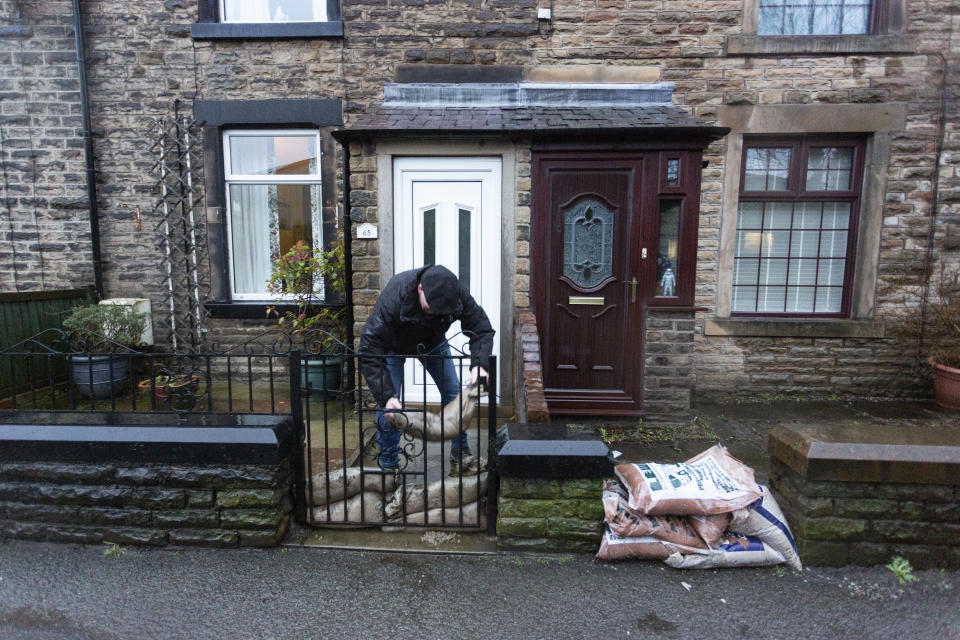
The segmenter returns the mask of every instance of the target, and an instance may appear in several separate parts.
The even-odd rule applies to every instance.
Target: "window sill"
[[[900,34],[877,35],[844,35],[822,36],[811,35],[791,36],[761,36],[753,35],[731,36],[726,39],[726,56],[747,54],[764,55],[797,54],[915,53],[917,44],[915,38]]]
[[[296,306],[292,304],[276,304],[272,302],[260,301],[242,302],[208,302],[204,305],[212,318],[233,319],[253,319],[270,320],[276,323],[276,318],[268,318],[266,314],[267,307],[276,307],[280,313],[296,310]],[[320,307],[341,307],[344,305],[335,303],[325,304],[314,305]]]
[[[714,318],[705,320],[704,335],[711,336],[778,337],[836,338],[882,338],[885,334],[885,325],[883,321],[877,320],[764,318]]]
[[[281,39],[343,37],[343,21],[336,20],[324,22],[270,23],[235,23],[201,22],[194,23],[191,27],[191,36],[198,40],[211,40],[222,39],[245,40]]]

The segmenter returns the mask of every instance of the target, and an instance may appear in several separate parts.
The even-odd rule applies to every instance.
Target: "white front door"
[[[497,158],[453,157],[409,157],[394,159],[394,269],[396,273],[430,264],[442,264],[457,275],[486,313],[496,331],[493,354],[499,355],[501,256],[501,160]],[[406,365],[404,398],[408,401],[422,401],[425,391],[428,402],[440,402],[440,393],[420,364],[411,358]],[[468,339],[460,333],[460,322],[455,322],[448,332],[452,353],[467,352]],[[469,382],[468,362],[460,374],[462,384]]]

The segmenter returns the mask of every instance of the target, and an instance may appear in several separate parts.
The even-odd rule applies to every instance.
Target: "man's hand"
[[[482,367],[477,366],[471,369],[471,384],[475,384],[479,377],[488,377],[488,372]]]
[[[400,401],[395,397],[391,397],[385,404],[384,409],[384,417],[392,423],[395,421],[396,416],[391,411],[397,409],[402,409],[402,405]]]

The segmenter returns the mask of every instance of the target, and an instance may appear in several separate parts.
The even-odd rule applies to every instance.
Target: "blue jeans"
[[[460,392],[460,384],[454,360],[446,357],[426,357],[419,359],[440,391],[442,404],[445,405],[454,400]],[[384,415],[378,406],[377,415],[378,433],[377,438],[380,451],[380,465],[384,468],[397,467],[400,433]],[[398,397],[402,398],[404,357],[389,353],[386,360],[386,367]],[[461,455],[469,455],[469,446],[466,432],[462,432],[451,440],[451,457],[457,459]],[[429,351],[427,355],[450,356],[450,349],[446,342]]]

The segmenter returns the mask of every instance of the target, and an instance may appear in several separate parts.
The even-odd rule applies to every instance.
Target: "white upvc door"
[[[496,331],[493,354],[499,356],[501,257],[501,158],[455,157],[407,157],[394,159],[394,272],[398,273],[430,263],[444,265],[459,277],[485,311]],[[428,402],[440,402],[440,392],[418,362],[410,358],[405,367],[405,400],[423,400],[425,387]],[[460,322],[455,322],[447,333],[453,353],[467,352],[468,339],[460,333]],[[469,370],[466,363],[460,376],[462,384],[469,383]]]

